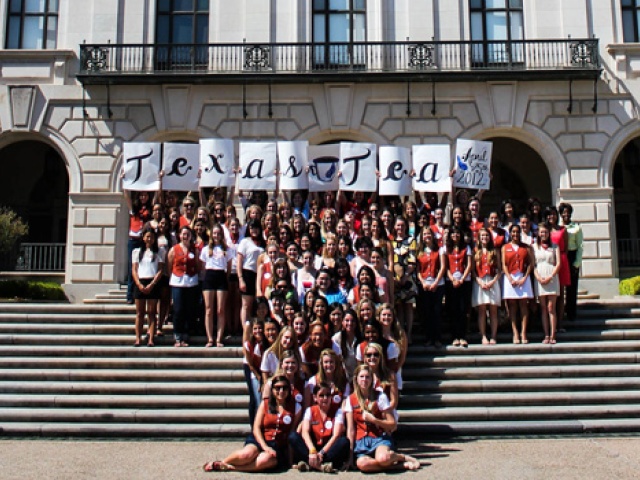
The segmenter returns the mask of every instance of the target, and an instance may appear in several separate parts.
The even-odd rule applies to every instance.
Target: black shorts
[[[241,292],[242,295],[251,296],[256,296],[256,285],[257,273],[250,270],[242,269],[242,275],[246,288],[244,292]]]
[[[134,289],[133,296],[135,300],[156,300],[160,298],[161,289],[160,288],[160,284],[156,283],[152,289],[148,294],[144,294],[141,292],[136,284],[134,284]],[[154,279],[139,279],[140,283],[144,286],[149,285]]]
[[[277,455],[277,465],[276,469],[280,470],[283,469],[288,469],[290,465],[287,446],[278,446],[275,441],[266,441],[267,445],[275,450]],[[249,444],[255,445],[260,452],[264,451],[261,446],[252,433],[247,436],[245,442],[245,446]]]
[[[228,291],[228,283],[226,271],[222,270],[218,270],[206,269],[205,276],[203,284],[203,290],[205,291],[209,290],[224,291]]]

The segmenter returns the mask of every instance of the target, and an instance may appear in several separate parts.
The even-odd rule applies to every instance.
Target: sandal
[[[210,341],[205,345],[205,348],[209,348],[213,347],[213,343],[214,342]]]
[[[549,344],[550,342],[550,338],[549,336],[545,336],[542,342],[544,344]]]
[[[226,471],[229,469],[228,468],[223,462],[219,461],[212,461],[204,464],[202,468],[205,472],[220,471]]]
[[[174,345],[174,347],[178,348],[182,346],[180,341],[176,341]]]
[[[464,339],[460,339],[460,346],[462,347],[466,347],[468,346],[468,342]]]
[[[225,346],[222,342],[217,342],[216,347],[221,348]]]
[[[136,340],[133,346],[136,347],[140,347],[141,343],[141,340]]]
[[[338,471],[334,469],[332,463],[323,463],[320,470],[325,473],[335,473]]]

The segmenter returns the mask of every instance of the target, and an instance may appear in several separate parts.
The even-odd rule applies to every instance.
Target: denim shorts
[[[385,446],[392,450],[393,446],[391,437],[387,434],[383,434],[382,436],[378,437],[374,437],[366,436],[361,439],[356,441],[354,449],[354,454],[355,452],[357,458],[365,456],[371,456],[375,455],[376,449],[381,446]]]

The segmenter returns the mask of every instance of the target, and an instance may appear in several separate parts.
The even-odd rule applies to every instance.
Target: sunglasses
[[[376,358],[378,358],[380,356],[379,353],[375,352],[376,353],[366,353],[365,356],[371,358],[371,357]]]
[[[277,392],[280,391],[288,391],[290,387],[286,385],[275,385],[274,387],[273,385],[273,390]]]
[[[184,207],[187,208],[194,208],[194,204],[184,204]]]

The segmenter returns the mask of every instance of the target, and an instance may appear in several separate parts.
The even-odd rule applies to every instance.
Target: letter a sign
[[[450,145],[413,145],[413,166],[415,174],[413,178],[413,186],[416,191],[425,192],[450,192],[452,183],[449,174],[451,161],[450,160]]]

